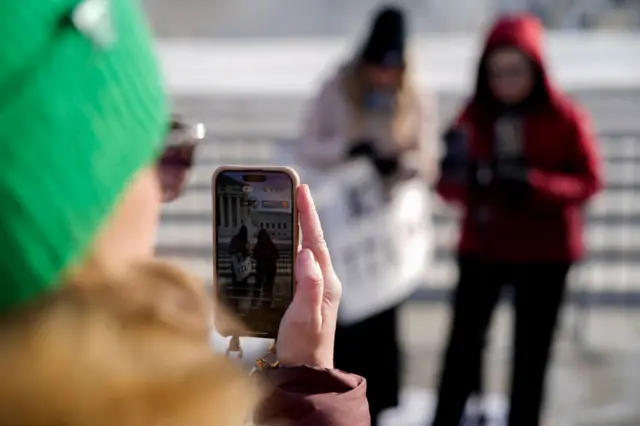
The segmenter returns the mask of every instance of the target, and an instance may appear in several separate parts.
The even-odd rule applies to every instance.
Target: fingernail
[[[305,248],[301,250],[299,254],[298,254],[302,269],[304,267],[305,275],[314,280],[318,280],[322,278],[321,272],[319,267],[311,250]]]
[[[309,203],[310,207],[314,210],[316,209],[315,201],[314,200],[309,187],[308,185],[305,185],[305,194]]]

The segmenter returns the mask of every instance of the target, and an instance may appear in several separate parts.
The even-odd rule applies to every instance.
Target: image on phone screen
[[[215,216],[216,236],[215,247],[218,300],[238,315],[253,336],[275,337],[282,317],[292,298],[294,287],[293,265],[295,230],[294,209],[292,204],[294,200],[294,183],[289,173],[273,171],[234,171],[221,171],[214,181],[216,202]],[[219,330],[223,335],[225,330]]]

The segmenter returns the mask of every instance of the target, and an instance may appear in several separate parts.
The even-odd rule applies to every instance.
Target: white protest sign
[[[393,306],[409,296],[426,277],[432,255],[433,239],[430,196],[427,186],[421,179],[413,178],[396,184],[391,191],[385,190],[376,172],[367,160],[350,163],[337,169],[320,173],[305,173],[312,190],[336,271],[343,284],[343,294],[340,306],[340,322],[344,324],[355,323]]]

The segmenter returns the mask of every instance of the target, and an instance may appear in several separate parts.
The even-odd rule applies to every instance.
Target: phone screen
[[[217,287],[218,300],[238,315],[253,336],[264,337],[275,337],[282,317],[292,298],[294,289],[293,261],[296,229],[295,210],[293,205],[295,186],[292,178],[288,173],[277,171],[235,170],[218,173],[214,183],[216,202],[215,216],[216,236],[215,240]],[[229,334],[219,329],[220,334]]]

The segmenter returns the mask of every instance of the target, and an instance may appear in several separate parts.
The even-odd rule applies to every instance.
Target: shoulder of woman
[[[437,93],[430,89],[418,86],[416,89],[415,100],[417,107],[420,111],[422,115],[438,114],[438,97]]]
[[[559,94],[554,97],[554,106],[556,110],[562,117],[568,121],[577,121],[588,120],[589,116],[586,110],[582,106],[581,104],[567,94]]]
[[[479,121],[479,110],[473,100],[474,99],[468,99],[456,113],[458,115],[454,115],[452,122],[454,126],[472,126]]]
[[[424,110],[433,108],[437,103],[437,97],[434,91],[430,89],[430,88],[419,83],[413,74],[411,74],[406,77],[401,91],[400,92],[400,96],[414,108]]]
[[[343,90],[344,84],[347,78],[349,78],[350,72],[350,67],[347,65],[340,65],[336,70],[330,73],[323,78],[320,85],[319,94],[324,95],[335,93],[339,93]]]
[[[437,91],[429,87],[417,86],[417,90],[419,102],[430,107],[434,107],[438,105],[439,97]]]
[[[341,100],[345,85],[344,84],[344,78],[341,67],[339,69],[324,77],[320,82],[310,100],[311,104],[313,105],[312,110],[321,111],[328,109],[333,109],[335,104]]]

